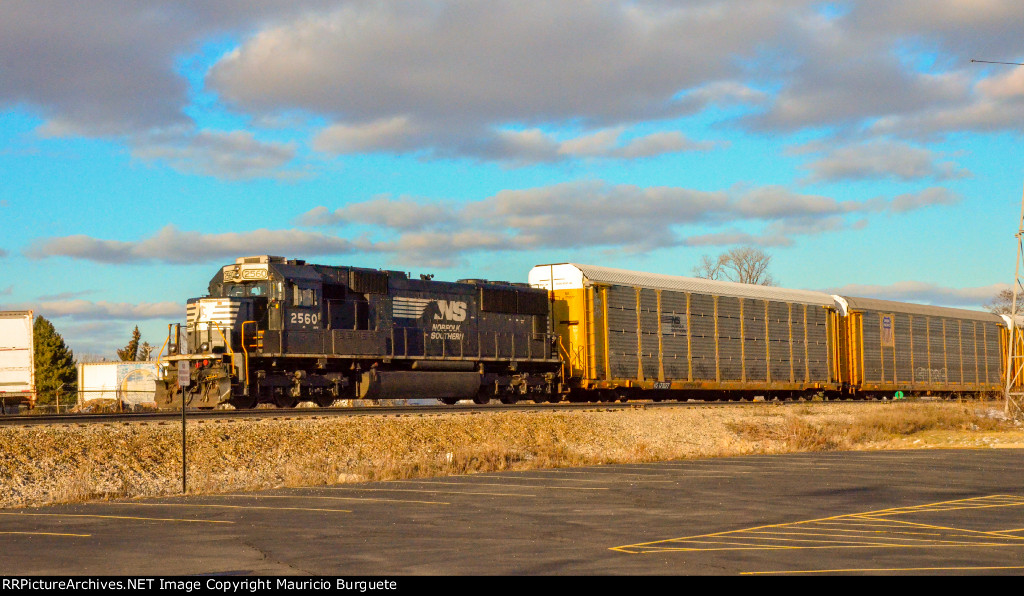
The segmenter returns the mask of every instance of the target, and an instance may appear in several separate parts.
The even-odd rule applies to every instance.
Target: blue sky
[[[203,294],[212,274],[241,255],[273,254],[331,264],[397,269],[449,279],[474,276],[523,282],[533,264],[570,261],[689,276],[702,257],[750,244],[772,255],[771,274],[783,286],[978,309],[1012,281],[1024,177],[1019,149],[1024,118],[1024,67],[971,63],[971,59],[1024,62],[1024,4],[1010,0],[946,0],[817,2],[797,0],[589,1],[349,1],[63,2],[7,0],[0,9],[0,309],[31,308],[52,321],[78,355],[114,357],[137,324],[150,344],[162,344],[168,323],[183,320],[185,299]]]

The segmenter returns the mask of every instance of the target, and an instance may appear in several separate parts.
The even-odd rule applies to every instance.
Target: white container
[[[127,407],[146,406],[155,406],[155,391],[158,367],[156,361],[114,361],[85,363],[78,364],[78,404],[83,405],[90,401],[98,399],[117,400]]]
[[[30,407],[34,407],[36,396],[34,370],[33,311],[0,311],[0,398],[5,403],[27,403]]]

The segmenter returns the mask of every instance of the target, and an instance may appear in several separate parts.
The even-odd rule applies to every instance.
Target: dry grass
[[[998,404],[955,403],[805,404],[783,407],[768,405],[743,408],[704,408],[511,412],[244,421],[216,420],[188,424],[189,492],[208,493],[379,480],[419,478],[483,472],[749,454],[891,447],[910,436],[916,441],[942,430],[942,446],[974,446],[981,434],[990,442],[1024,443],[1021,429],[993,415]],[[180,426],[170,423],[0,427],[0,507],[27,506],[101,498],[157,496],[181,492]]]
[[[774,443],[784,451],[812,451],[845,450],[888,443],[895,439],[929,431],[942,430],[970,433],[981,431],[1010,431],[1020,428],[1000,416],[992,404],[984,402],[966,402],[936,403],[921,403],[880,404],[846,420],[826,419],[818,420],[806,406],[799,407],[773,423],[755,420],[743,420],[729,426],[740,437],[753,441],[765,441]]]

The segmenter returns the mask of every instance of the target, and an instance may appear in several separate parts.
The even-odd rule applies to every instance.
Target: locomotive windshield
[[[268,295],[269,291],[269,284],[266,282],[261,282],[257,283],[246,283],[225,285],[225,295],[231,297],[264,297]]]

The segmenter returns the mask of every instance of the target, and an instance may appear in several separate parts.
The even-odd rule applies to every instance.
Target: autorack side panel
[[[767,319],[769,371],[770,377],[773,381],[796,381],[792,364],[793,338],[791,332],[791,311],[793,305],[770,300],[767,304]]]
[[[703,294],[691,293],[690,298],[690,317],[692,333],[691,353],[693,376],[694,381],[718,381],[718,323],[716,319],[717,301],[715,297]]]
[[[660,317],[658,302],[658,290],[647,288],[637,289],[638,305],[638,327],[639,337],[638,348],[641,360],[641,378],[649,380],[663,380],[664,375],[661,364],[661,356],[664,350],[664,346],[660,339],[659,325]]]
[[[690,380],[689,367],[689,353],[688,294],[681,292],[659,290],[661,301],[661,328],[660,337],[663,349],[662,361],[664,372],[664,380]]]
[[[753,299],[743,299],[743,343],[744,381],[768,381],[767,368],[768,363],[766,322],[765,311],[765,301]]]
[[[636,307],[636,289],[629,287],[611,286],[606,289],[607,309],[607,349],[609,365],[609,378],[625,379],[638,377],[639,368],[637,327],[638,317]]]
[[[999,338],[1003,322],[998,316],[980,312],[861,298],[846,298],[854,316],[862,317],[861,336],[853,341],[862,345],[863,379],[862,391],[994,391],[999,389],[1001,367]]]

